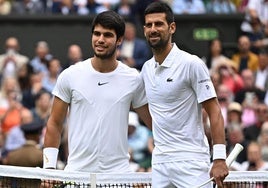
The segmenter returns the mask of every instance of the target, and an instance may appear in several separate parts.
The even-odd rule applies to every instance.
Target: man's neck
[[[170,52],[173,46],[173,44],[171,43],[169,44],[164,48],[154,49],[152,49],[155,59],[155,61],[159,63],[161,65]]]
[[[109,58],[111,59],[101,59],[94,56],[91,60],[92,66],[95,70],[102,73],[106,73],[114,71],[117,67],[118,65],[118,61],[115,59]]]

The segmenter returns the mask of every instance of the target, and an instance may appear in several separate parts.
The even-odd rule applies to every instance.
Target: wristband
[[[44,148],[43,151],[43,168],[56,168],[57,160],[59,149],[51,147],[47,147],[49,148]]]
[[[213,146],[213,160],[220,159],[226,159],[226,146],[223,144],[216,144],[214,145]]]

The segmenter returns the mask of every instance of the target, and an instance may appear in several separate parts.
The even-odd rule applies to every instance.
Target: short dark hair
[[[125,21],[122,16],[121,16],[114,11],[111,10],[105,11],[97,15],[94,19],[92,23],[92,33],[93,33],[95,26],[99,24],[103,27],[109,29],[114,29],[116,33],[118,39],[119,38],[123,36],[124,36],[125,30]]]
[[[145,10],[144,15],[146,16],[147,14],[158,13],[165,13],[166,15],[166,19],[168,24],[172,23],[173,21],[174,23],[174,15],[172,10],[169,5],[165,3],[160,1],[155,1],[157,2],[154,2],[148,5],[146,9]]]

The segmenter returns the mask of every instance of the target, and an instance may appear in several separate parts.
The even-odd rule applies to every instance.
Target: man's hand
[[[218,188],[223,188],[223,182],[225,178],[229,173],[229,170],[226,164],[225,160],[219,159],[213,161],[213,165],[210,172],[210,177],[214,177],[214,182],[217,184]]]

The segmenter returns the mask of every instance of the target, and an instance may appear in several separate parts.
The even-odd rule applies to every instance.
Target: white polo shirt
[[[68,139],[69,155],[66,170],[75,170],[89,172],[98,172],[102,173],[119,172],[121,173],[130,171],[129,165],[128,144],[127,139],[128,119],[128,115],[131,104],[135,109],[147,103],[145,96],[144,86],[140,74],[136,69],[130,68],[126,65],[120,62],[115,70],[109,73],[102,73],[98,72],[92,67],[90,58],[89,59],[71,66],[63,71],[58,78],[53,94],[66,102],[70,104],[68,126]]]
[[[216,97],[216,93],[209,75],[208,69],[202,60],[196,56],[181,50],[173,43],[173,48],[162,64],[160,65],[155,61],[154,57],[147,61],[144,65],[141,73],[143,77],[145,84],[146,93],[150,111],[153,119],[153,132],[155,143],[155,148],[153,152],[153,163],[158,163],[185,160],[205,160],[209,161],[210,156],[208,142],[204,132],[202,121],[201,103],[206,100]]]

